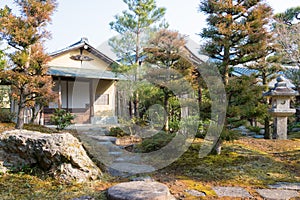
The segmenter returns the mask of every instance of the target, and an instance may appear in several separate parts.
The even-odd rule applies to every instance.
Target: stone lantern
[[[264,94],[264,96],[270,97],[271,99],[271,104],[272,106],[269,112],[274,118],[274,126],[273,139],[287,139],[287,117],[293,115],[296,111],[295,109],[291,109],[290,107],[290,103],[291,97],[299,95],[297,94],[299,93],[291,88],[287,87],[287,84],[282,77],[278,77],[274,88]]]

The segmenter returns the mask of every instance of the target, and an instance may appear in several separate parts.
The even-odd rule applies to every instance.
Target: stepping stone
[[[102,141],[97,143],[100,145],[112,145],[112,142],[108,141]]]
[[[118,158],[115,159],[114,162],[120,162],[124,163],[125,162],[136,163],[140,162],[141,159],[140,156],[136,155],[134,156],[122,156]]]
[[[239,197],[248,198],[252,198],[252,197],[244,188],[240,187],[213,187],[213,189],[219,197]]]
[[[114,176],[120,176],[124,177],[136,174],[139,174],[152,172],[156,170],[154,167],[148,165],[136,164],[132,163],[128,163],[124,162],[126,163],[114,163],[111,165],[110,165],[108,170],[111,175]]]
[[[294,190],[300,190],[300,183],[296,183],[282,182],[278,182],[278,183],[271,185],[267,185],[270,187],[268,188],[275,189],[279,189]]]
[[[87,137],[90,137],[101,142],[101,141],[105,141],[103,142],[108,141],[115,142],[116,140],[116,138],[111,136],[106,136],[98,135],[94,136],[96,135],[92,135]]]
[[[122,155],[122,152],[110,152],[107,154],[111,155],[118,156]]]
[[[287,200],[294,197],[299,197],[299,193],[297,191],[289,190],[270,189],[269,189],[256,189],[256,190],[263,198],[273,200]]]
[[[155,200],[175,200],[175,198],[171,195],[167,186],[161,183],[155,182],[135,181],[131,181],[133,182],[127,182],[118,184],[108,189],[107,195],[109,200]]]

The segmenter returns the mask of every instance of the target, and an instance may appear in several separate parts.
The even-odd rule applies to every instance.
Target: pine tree
[[[271,18],[272,12],[271,7],[266,4],[261,0],[256,0],[252,1],[246,0],[203,0],[200,5],[200,11],[208,15],[207,22],[208,27],[203,29],[199,36],[207,40],[206,41],[202,48],[204,53],[207,54],[218,67],[223,79],[228,95],[228,110],[231,111],[243,106],[243,103],[239,101],[232,101],[228,92],[235,86],[229,85],[234,83],[235,80],[230,81],[229,75],[232,66],[234,66],[251,62],[267,56],[269,52],[266,50],[268,47],[268,41],[272,38],[272,34],[268,31],[267,26]],[[230,137],[232,130],[226,130],[234,125],[231,121],[231,112],[226,115],[225,127],[218,142],[216,143],[215,148],[216,151],[219,155],[221,147],[222,140]],[[243,113],[236,113],[236,118],[241,119]],[[241,105],[237,105],[239,102]]]
[[[268,39],[271,37],[267,29],[266,25],[268,25],[273,10],[261,0],[250,1],[246,0],[203,0],[200,5],[200,11],[201,11],[208,15],[207,21],[208,27],[203,29],[201,33],[201,37],[207,40],[203,48],[204,52],[218,63],[219,68],[224,80],[226,86],[228,83],[230,66],[246,63],[250,61],[256,60],[266,55],[265,49],[266,49]]]
[[[166,30],[168,29],[163,29],[158,32],[154,38],[149,41],[149,47],[145,48],[146,57],[145,61],[155,66],[152,68],[148,74],[147,79],[152,83],[156,83],[163,92],[163,102],[165,111],[167,112],[164,127],[165,131],[169,131],[169,123],[172,116],[170,110],[170,100],[174,95],[174,91],[177,91],[177,93],[183,93],[188,91],[188,88],[184,87],[187,86],[182,82],[182,75],[188,75],[188,69],[192,68],[191,61],[190,63],[187,59],[188,52],[185,48],[186,41],[184,37],[177,32]],[[179,72],[181,76],[177,76]],[[178,73],[174,72],[175,69]]]
[[[49,96],[52,92],[52,88],[53,84],[51,76],[47,75],[47,67],[44,65],[49,61],[50,57],[44,52],[43,42],[50,36],[49,32],[45,29],[46,25],[51,21],[51,16],[56,6],[56,0],[24,0],[20,1],[16,0],[14,2],[19,9],[20,7],[20,14],[14,14],[10,8],[6,6],[0,10],[0,34],[2,39],[6,40],[9,46],[16,50],[12,53],[7,53],[11,63],[10,69],[1,73],[1,78],[8,80],[12,87],[13,97],[17,101],[18,109],[16,128],[21,129],[24,124],[24,113],[26,106],[30,107],[34,106],[35,101],[38,101]]]
[[[144,45],[148,40],[147,36],[146,31],[152,28],[160,22],[162,22],[165,14],[166,8],[157,7],[155,0],[122,0],[128,6],[128,10],[124,10],[121,15],[115,15],[115,21],[110,22],[111,29],[114,30],[120,34],[120,36],[115,37],[110,40],[109,43],[113,50],[118,56],[124,66],[123,65],[122,71],[138,67],[142,61],[141,58],[142,57],[141,52]],[[133,96],[133,110],[130,108],[129,112],[132,117],[132,111],[136,118],[138,115],[138,91],[131,95]],[[134,76],[137,80],[137,69]],[[129,107],[131,107],[132,101]],[[141,37],[146,37],[144,39]]]

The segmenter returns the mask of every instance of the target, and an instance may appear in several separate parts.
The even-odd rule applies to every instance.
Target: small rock
[[[138,177],[133,177],[129,180],[134,181],[144,181],[149,182],[154,180],[149,176],[140,176]]]
[[[81,196],[81,197],[70,199],[73,200],[95,200],[95,198],[94,197],[86,196]]]
[[[186,190],[184,191],[191,195],[197,197],[203,197],[207,195],[203,192],[201,192],[197,190]]]
[[[259,139],[263,139],[264,137],[264,135],[254,135],[253,138]]]

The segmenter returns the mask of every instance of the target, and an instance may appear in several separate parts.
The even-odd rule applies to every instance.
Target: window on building
[[[109,105],[109,94],[104,94],[96,96],[95,104],[98,105]]]

